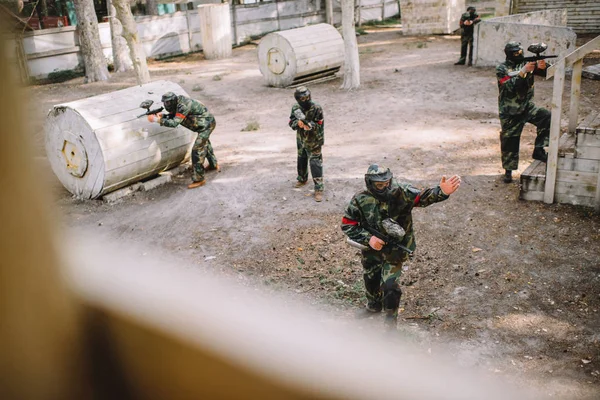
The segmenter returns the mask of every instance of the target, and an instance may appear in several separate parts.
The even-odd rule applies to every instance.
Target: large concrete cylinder
[[[95,199],[107,193],[152,176],[162,171],[175,167],[188,158],[196,136],[194,132],[180,126],[176,128],[169,128],[148,122],[146,117],[138,118],[145,110],[138,107],[143,100],[150,99],[155,101],[152,109],[162,106],[160,102],[163,93],[170,91],[180,94],[188,95],[179,85],[166,81],[158,81],[147,84],[54,106],[50,111],[45,122],[46,146],[46,153],[53,171],[66,189],[79,199]]]
[[[232,53],[232,45],[231,22],[229,3],[221,4],[204,4],[198,6],[198,13],[200,20],[200,26],[203,51],[206,59],[219,59],[231,57]]]
[[[344,63],[344,42],[339,32],[330,24],[318,24],[306,27],[271,33],[262,38],[258,47],[259,68],[268,85],[278,87],[284,87],[305,82],[335,74]]]

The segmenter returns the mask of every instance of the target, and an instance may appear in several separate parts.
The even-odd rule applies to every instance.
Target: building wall
[[[465,0],[400,0],[403,35],[410,35],[450,34],[459,28],[460,17],[466,10]]]
[[[564,56],[575,50],[576,33],[571,29],[565,26],[564,21],[565,10],[551,10],[537,13],[531,13],[520,15],[513,15],[506,17],[493,18],[477,24],[474,37],[474,62],[476,66],[493,66],[505,61],[504,47],[507,42],[515,40],[522,43],[527,56],[533,56],[526,51],[530,43],[543,42],[549,46],[543,54]],[[548,21],[560,22],[560,25],[551,25]]]
[[[577,33],[600,33],[600,0],[512,0],[512,14],[525,13],[544,10],[561,9],[567,9],[568,19],[567,25],[573,29]]]
[[[249,41],[253,38],[274,31],[291,29],[325,21],[325,2],[310,0],[274,0],[251,4],[230,4],[232,16],[232,40],[234,45]],[[199,15],[195,9],[156,16],[136,16],[137,29],[147,56],[153,58],[160,58],[202,50]],[[45,79],[51,72],[81,68],[82,60],[79,50],[79,43],[75,26],[61,28],[38,30],[24,34],[24,47],[28,59],[29,75],[37,79]],[[381,20],[398,14],[398,0],[361,0],[362,5],[360,17],[363,22],[370,20]],[[104,53],[108,60],[112,60],[112,53],[109,23],[99,23],[100,37]],[[341,12],[339,0],[334,0],[334,23],[341,23]]]

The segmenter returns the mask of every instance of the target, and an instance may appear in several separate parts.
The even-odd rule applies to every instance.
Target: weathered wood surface
[[[318,24],[310,26],[272,33],[261,39],[258,49],[259,68],[268,85],[278,87],[287,87],[299,80],[313,77],[320,78],[324,75],[331,75],[336,73],[344,62],[344,45],[342,37],[332,25],[326,24]]]
[[[231,20],[229,3],[223,3],[221,4],[203,4],[198,6],[198,11],[200,22],[200,27],[202,39],[203,51],[206,59],[219,59],[231,57],[232,53],[232,43]]]
[[[568,21],[568,26],[579,34],[584,33],[596,33],[600,32],[600,2],[597,0],[512,0],[512,9],[513,13],[524,13],[552,9],[563,8],[567,9]]]
[[[151,83],[55,106],[50,112],[45,123],[46,139],[46,153],[54,172],[61,182],[72,194],[81,199],[95,199],[109,192],[152,176],[164,170],[174,167],[186,159],[195,139],[194,133],[182,127],[166,128],[154,123],[149,123],[145,117],[136,118],[145,111],[138,106],[143,100],[150,99],[155,101],[154,108],[160,106],[160,100],[163,93],[170,91],[180,94],[186,94],[179,85],[166,81],[159,81]]]

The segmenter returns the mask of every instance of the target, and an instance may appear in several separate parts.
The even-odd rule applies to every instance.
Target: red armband
[[[504,84],[506,81],[510,80],[511,77],[510,76],[506,76],[502,78],[499,81],[500,84]]]
[[[351,225],[355,226],[358,225],[358,222],[347,218],[345,217],[343,217],[342,220],[342,224],[345,225]]]

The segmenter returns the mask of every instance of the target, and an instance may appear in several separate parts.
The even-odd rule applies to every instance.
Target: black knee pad
[[[386,310],[394,310],[399,308],[400,301],[402,292],[398,283],[395,280],[391,279],[384,283],[383,288],[382,287],[384,293],[383,300],[383,305]]]

